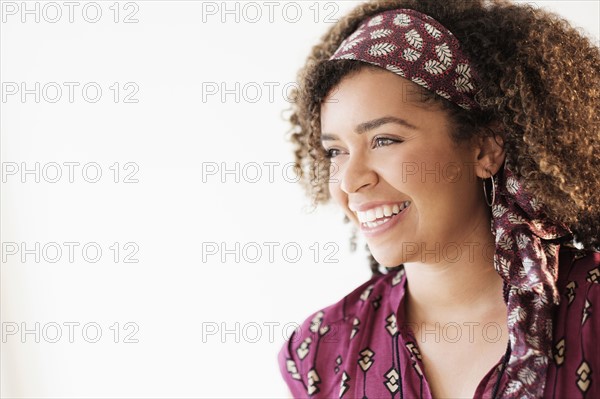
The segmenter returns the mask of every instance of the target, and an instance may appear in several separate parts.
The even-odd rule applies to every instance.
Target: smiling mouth
[[[395,216],[399,214],[411,204],[411,201],[404,201],[404,202],[392,205],[388,205],[388,204],[370,209],[365,212],[356,212],[357,216],[362,228],[371,229],[369,228],[374,228],[389,222]]]

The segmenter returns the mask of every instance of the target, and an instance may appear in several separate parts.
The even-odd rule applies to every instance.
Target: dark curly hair
[[[364,68],[378,68],[368,64],[353,60],[327,61],[343,40],[354,31],[365,18],[389,9],[408,8],[430,15],[451,31],[458,39],[480,77],[480,89],[474,98],[483,109],[476,111],[467,111],[432,92],[421,89],[421,102],[441,106],[452,122],[452,137],[455,142],[471,139],[474,135],[491,135],[490,124],[495,122],[504,141],[507,160],[530,193],[538,197],[545,206],[547,217],[566,224],[584,249],[600,250],[600,82],[600,50],[587,35],[571,26],[568,21],[553,13],[527,4],[515,4],[505,0],[401,0],[391,1],[373,0],[358,6],[327,31],[313,48],[298,76],[298,85],[291,93],[290,137],[295,149],[295,165],[301,177],[300,181],[314,205],[327,202],[331,196],[328,189],[329,160],[320,142],[320,107],[324,98],[343,78]],[[369,254],[372,274],[380,274],[378,262]]]

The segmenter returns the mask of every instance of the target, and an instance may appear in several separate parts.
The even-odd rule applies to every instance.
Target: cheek
[[[390,184],[396,187],[399,191],[403,191],[410,195],[417,195],[419,191],[423,189],[423,186],[425,182],[422,178],[426,170],[434,170],[435,156],[429,153],[416,151],[412,151],[404,153],[400,156],[389,157],[382,167],[385,172],[386,178]]]
[[[381,170],[385,172],[388,181],[395,186],[418,191],[440,190],[440,184],[452,183],[456,182],[457,174],[461,175],[462,164],[447,149],[431,146],[427,148],[416,148],[405,152],[400,156],[389,157],[381,166]]]
[[[392,158],[384,167],[387,182],[399,192],[411,198],[414,203],[413,216],[427,225],[440,220],[447,220],[455,212],[456,206],[461,205],[464,196],[463,187],[460,182],[452,181],[456,174],[456,167],[449,167],[453,162],[447,151],[436,149],[432,151],[416,151],[406,154],[402,157]]]

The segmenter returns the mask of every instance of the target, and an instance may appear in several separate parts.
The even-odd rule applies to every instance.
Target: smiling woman
[[[359,6],[326,34],[302,68],[292,116],[297,167],[303,171],[304,184],[316,204],[332,199],[366,238],[374,277],[337,302],[310,315],[279,352],[280,369],[294,397],[431,398],[594,397],[600,395],[600,386],[591,376],[600,369],[600,356],[593,339],[600,331],[600,317],[592,310],[600,306],[600,196],[600,162],[594,154],[600,150],[600,51],[559,17],[544,11],[503,1],[373,1]]]

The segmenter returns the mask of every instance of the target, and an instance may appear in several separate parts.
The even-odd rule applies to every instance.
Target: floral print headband
[[[479,107],[474,99],[476,75],[470,61],[462,51],[459,43],[455,36],[430,16],[408,9],[398,9],[384,12],[371,17],[363,23],[349,36],[342,42],[330,59],[353,59],[372,64],[388,70],[421,86],[451,101],[468,110]]]

